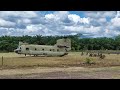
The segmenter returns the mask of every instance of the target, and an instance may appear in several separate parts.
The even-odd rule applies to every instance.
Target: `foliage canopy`
[[[114,39],[112,38],[108,38],[104,37],[100,38],[80,38],[80,35],[78,34],[76,35],[60,36],[44,36],[40,35],[32,36],[24,35],[26,36],[1,36],[0,39],[0,51],[3,52],[13,52],[15,48],[16,49],[17,48],[19,41],[26,42],[30,44],[46,45],[54,45],[58,39],[64,38],[68,37],[66,38],[70,38],[72,43],[71,42],[72,46],[72,51],[87,50],[107,50],[105,49],[110,50],[120,50],[120,35],[115,37]]]

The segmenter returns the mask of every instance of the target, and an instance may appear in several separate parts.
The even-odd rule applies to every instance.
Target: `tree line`
[[[26,42],[30,44],[46,45],[53,45],[57,43],[55,42],[59,39],[64,38],[66,37],[71,39],[72,51],[88,50],[120,50],[120,35],[119,35],[114,38],[109,38],[105,37],[99,38],[83,38],[79,37],[82,35],[78,34],[77,35],[73,35],[61,36],[44,36],[40,35],[32,36],[24,35],[26,36],[1,36],[0,39],[0,52],[13,52],[15,48],[16,49],[18,47],[19,41]]]

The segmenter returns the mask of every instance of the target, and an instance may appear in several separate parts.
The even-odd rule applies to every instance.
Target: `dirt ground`
[[[118,67],[112,67],[96,68],[92,68],[76,67],[71,67],[63,68],[53,67],[55,68],[44,67],[40,68],[42,67],[31,68],[23,69],[10,69],[0,70],[0,79],[120,79],[120,67],[116,66]]]
[[[70,52],[69,54],[63,57],[35,57],[20,55],[13,53],[0,53],[0,79],[120,79],[120,55],[113,54],[107,55],[109,54],[104,54],[106,55],[105,59],[102,60],[97,57],[90,57],[84,53],[85,54],[81,56],[81,53],[79,52]],[[82,64],[86,62],[86,58],[88,58],[92,59],[95,64],[91,65]],[[3,57],[3,66],[2,63],[2,55]]]

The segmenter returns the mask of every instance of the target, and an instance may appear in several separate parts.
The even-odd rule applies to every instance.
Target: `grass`
[[[3,67],[27,67],[25,66],[29,67],[27,66],[31,67],[35,66],[48,67],[61,67],[76,66],[81,66],[85,67],[87,66],[92,67],[96,67],[111,66],[120,66],[120,55],[114,54],[104,54],[106,55],[105,59],[100,59],[97,57],[89,57],[89,55],[85,55],[87,54],[81,56],[81,52],[71,52],[67,55],[62,57],[37,57],[27,56],[25,57],[24,55],[20,55],[13,53],[0,53],[0,67],[2,64],[2,55],[3,57]],[[86,58],[91,58],[94,63],[95,61],[95,64],[88,66],[90,65],[85,65],[84,63],[86,62]]]

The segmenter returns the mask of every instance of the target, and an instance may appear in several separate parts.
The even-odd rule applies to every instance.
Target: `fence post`
[[[2,57],[2,67],[3,65],[3,55]]]

